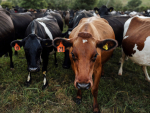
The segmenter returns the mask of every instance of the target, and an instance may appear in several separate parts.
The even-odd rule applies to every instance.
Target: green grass
[[[57,53],[58,66],[57,69],[54,65],[54,55],[49,56],[49,62],[47,75],[47,79],[49,83],[48,87],[44,91],[42,90],[43,80],[43,76],[41,71],[37,73],[32,73],[32,83],[28,88],[24,84],[27,78],[28,73],[27,70],[27,64],[24,55],[23,47],[21,49],[18,56],[13,56],[13,59],[15,68],[12,70],[10,69],[9,58],[4,57],[0,58],[0,113],[59,113],[57,112],[64,113],[92,113],[93,111],[92,102],[93,104],[93,97],[90,90],[83,90],[82,101],[81,105],[78,106],[74,101],[77,91],[73,85],[74,79],[74,74],[71,68],[67,70],[62,68],[62,64],[64,59],[64,53]],[[104,65],[104,77],[101,78],[99,86],[98,95],[98,101],[100,110],[104,113],[150,113],[150,83],[145,80],[144,74],[140,66],[133,64],[130,60],[125,62],[123,69],[123,76],[117,76],[120,65],[118,65],[119,58],[121,57],[121,49],[117,48],[114,52],[114,56]]]

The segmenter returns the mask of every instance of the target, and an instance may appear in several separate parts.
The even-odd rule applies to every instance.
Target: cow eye
[[[92,60],[94,63],[97,57],[98,53],[96,53],[94,57],[93,56]]]
[[[73,53],[74,52],[71,52],[72,56],[72,57],[74,61],[77,60],[77,59]]]

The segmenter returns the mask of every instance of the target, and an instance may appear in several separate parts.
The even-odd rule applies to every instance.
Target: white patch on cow
[[[140,16],[136,16],[139,18],[145,19],[150,18],[150,17]]]
[[[88,42],[88,41],[83,39],[83,41],[82,39],[83,43]]]
[[[71,31],[68,31],[68,35],[72,34],[71,33]]]
[[[98,16],[97,15],[94,11],[93,14],[94,16]]]
[[[124,36],[123,40],[124,39],[125,39],[129,37],[130,36]]]
[[[137,49],[138,47],[136,43],[133,49],[134,51],[135,49],[135,53],[131,55],[133,56],[131,57],[129,57],[132,61],[140,65],[146,66],[150,66],[150,50],[149,52],[150,44],[150,36],[149,36],[145,39],[147,40],[143,43],[145,44],[143,49],[140,51]]]
[[[49,37],[52,41],[53,39],[53,37],[50,31],[47,27],[45,23],[37,21],[44,27],[46,33]]]
[[[43,82],[45,86],[46,83],[46,78],[45,76]]]
[[[43,18],[38,18],[35,20],[39,21],[48,20],[52,20],[46,17],[41,17]]]
[[[150,9],[148,9],[147,12],[150,13]]]
[[[27,82],[31,81],[30,80],[30,71],[28,75]]]
[[[125,23],[124,25],[124,29],[123,38],[126,34],[128,29],[131,22],[131,20],[135,17],[131,17],[133,18],[129,18]]]

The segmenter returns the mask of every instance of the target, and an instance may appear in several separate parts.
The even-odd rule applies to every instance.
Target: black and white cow
[[[15,40],[14,39],[15,34],[14,27],[12,20],[11,20],[9,12],[5,10],[2,8],[0,8],[0,57],[8,52],[9,52],[10,62],[10,68],[14,68],[14,66],[12,60],[12,49],[10,45],[11,41]]]
[[[98,8],[94,8],[95,11],[99,13],[98,14],[101,16],[99,17],[106,19],[109,23],[109,25],[113,28],[115,35],[115,37],[118,42],[118,46],[121,46],[123,38],[124,24],[126,21],[126,20],[130,18],[130,16],[125,16],[117,15],[119,14],[113,15],[112,15],[108,13],[113,11],[113,7],[107,8],[107,7],[103,5],[102,7]]]
[[[53,51],[52,40],[56,37],[60,37],[61,35],[61,30],[60,30],[56,20],[54,17],[50,16],[45,16],[47,17],[39,18],[37,19],[32,21],[29,25],[26,31],[25,37],[26,36],[23,40],[18,41],[18,40],[13,41],[11,44],[11,45],[13,48],[16,43],[19,45],[24,47],[25,54],[28,66],[29,76],[28,74],[27,82],[26,82],[28,87],[29,83],[30,85],[31,79],[31,72],[36,72],[40,70],[40,58],[44,59],[43,60],[43,65],[42,70],[44,77],[44,84],[42,88],[43,90],[48,84],[48,82],[46,80],[46,74],[47,70],[48,60],[49,53]],[[56,51],[55,54],[55,64],[57,65],[56,55]]]

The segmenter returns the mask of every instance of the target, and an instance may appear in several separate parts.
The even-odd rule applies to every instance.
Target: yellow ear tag
[[[47,45],[48,45],[48,43],[44,44]]]
[[[110,12],[112,11],[111,9]]]
[[[106,43],[103,47],[103,49],[108,50],[108,44]]]
[[[44,71],[43,74],[46,75],[46,71]]]
[[[96,9],[95,13],[98,14],[98,11]]]

